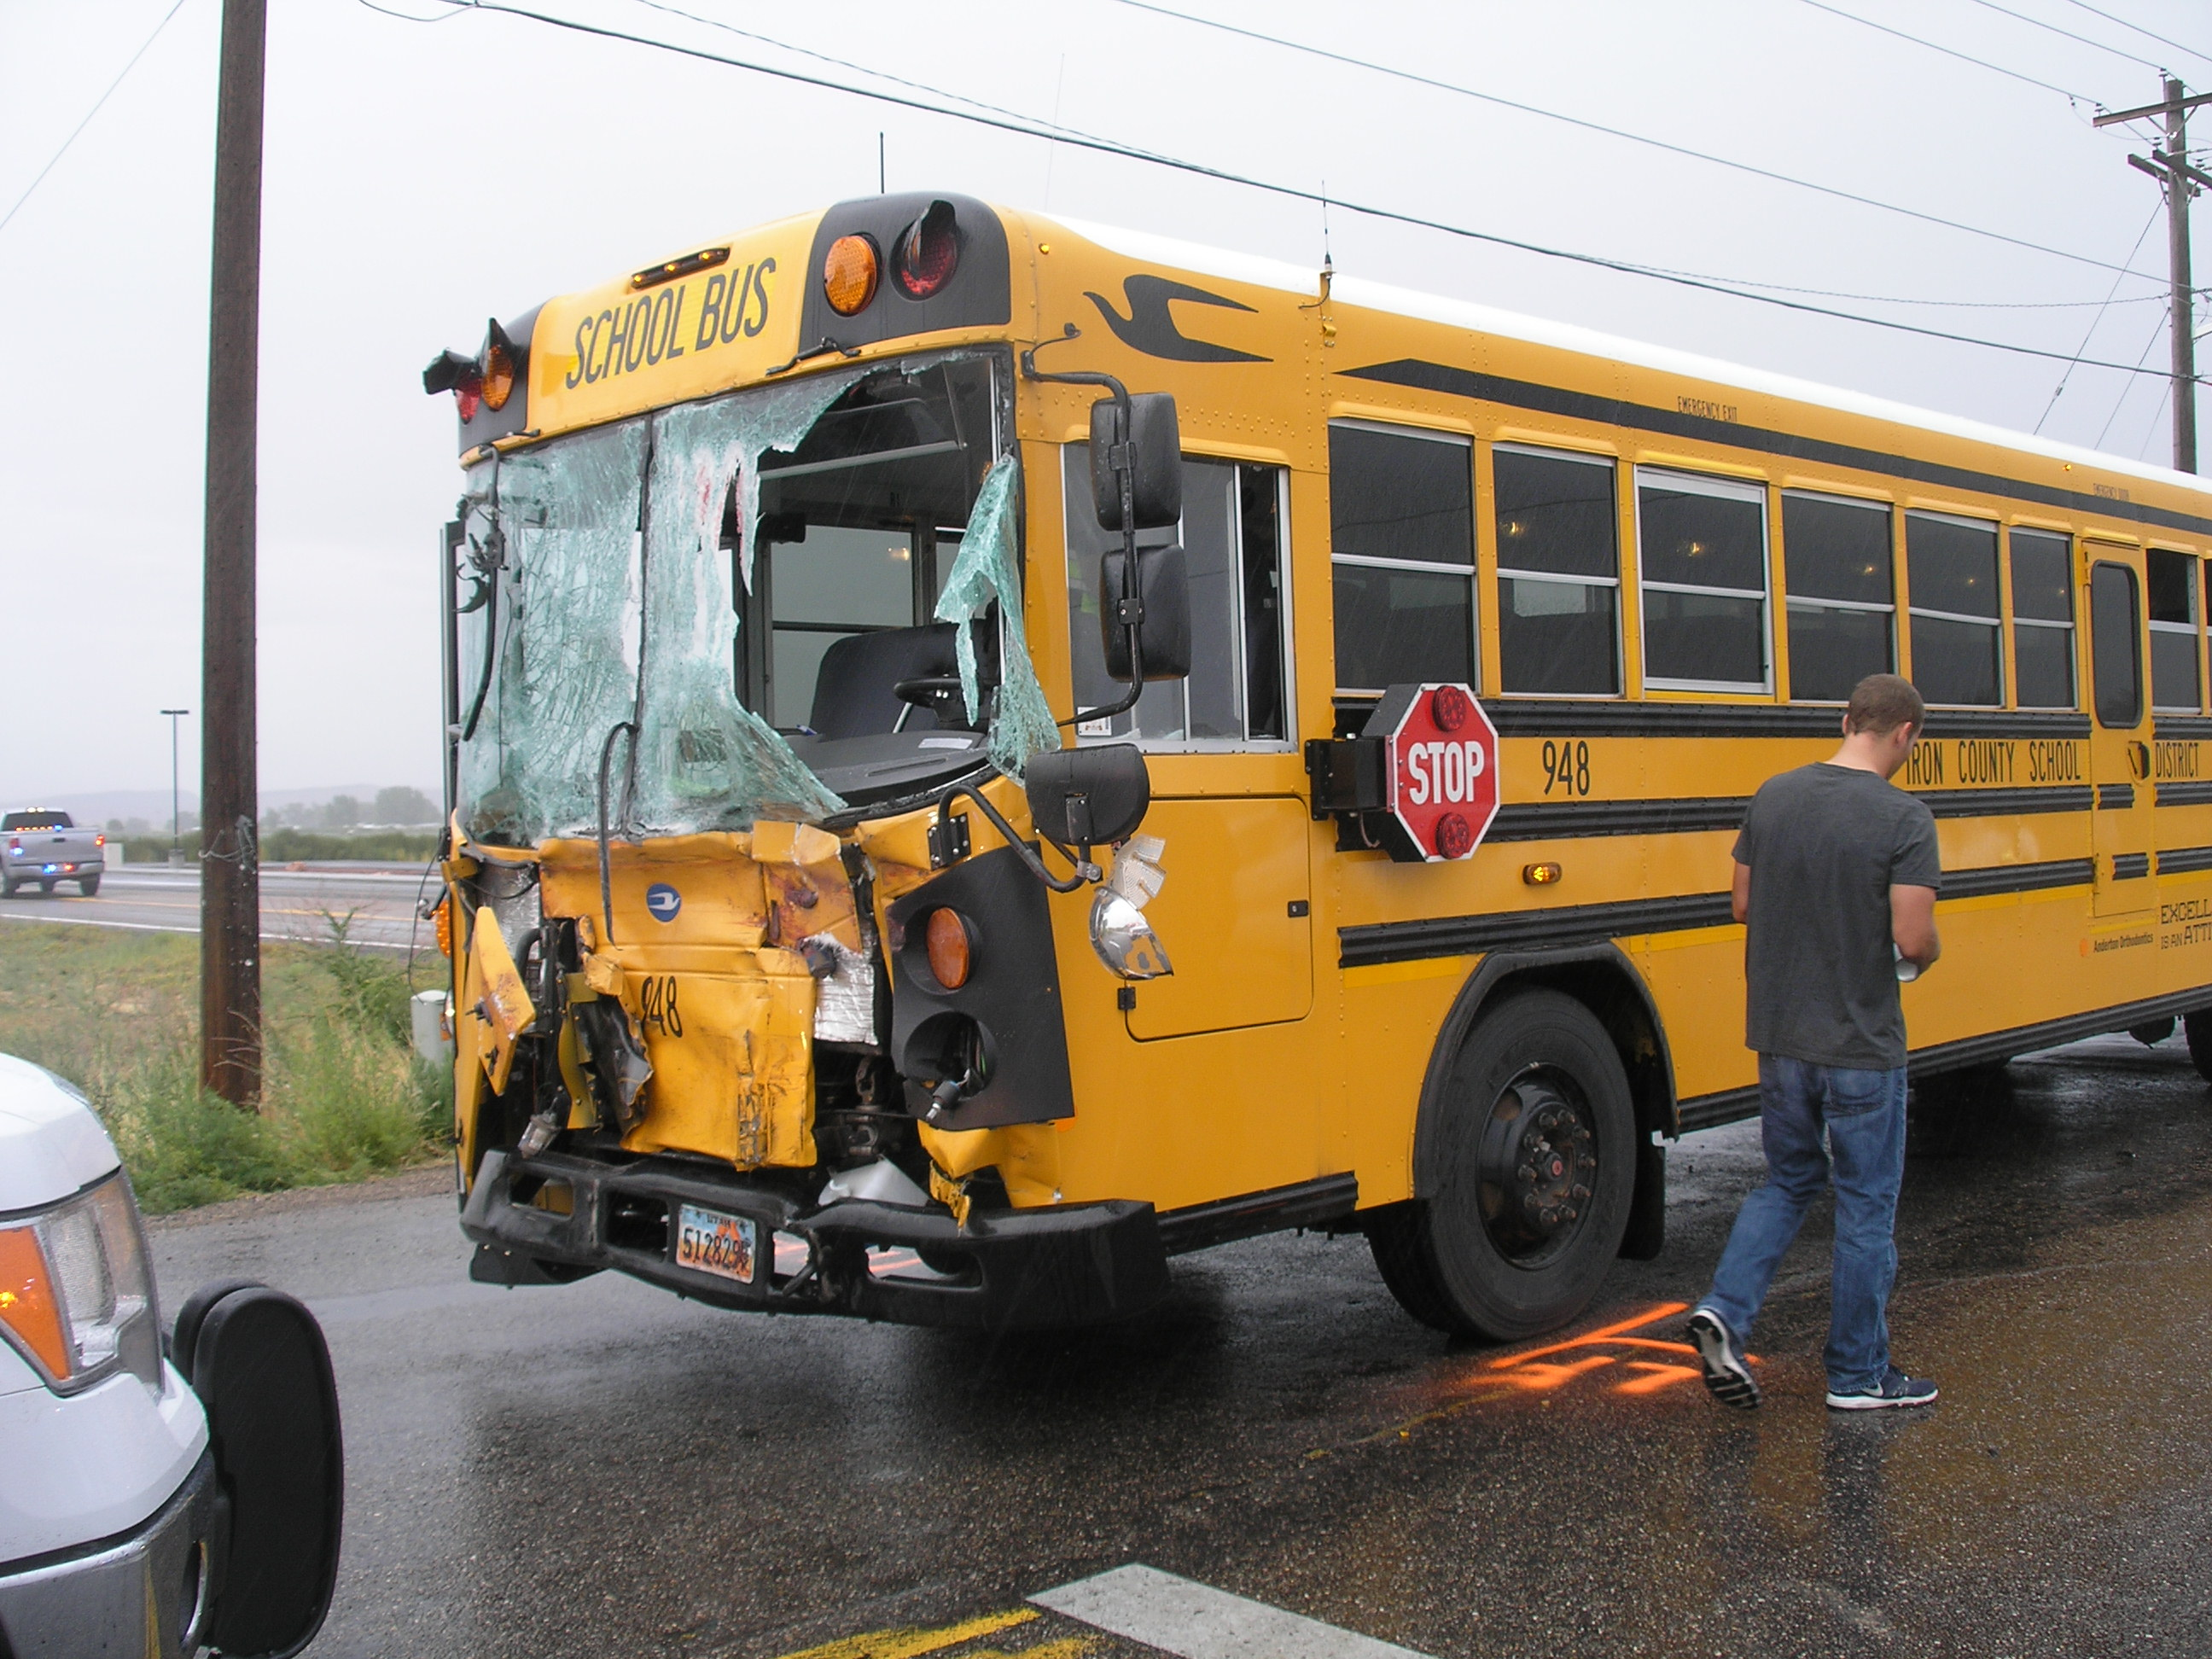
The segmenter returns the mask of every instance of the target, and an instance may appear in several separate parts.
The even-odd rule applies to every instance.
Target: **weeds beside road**
[[[190,935],[27,923],[0,931],[0,1049],[42,1065],[84,1089],[115,1141],[144,1209],[159,1213],[250,1193],[353,1180],[435,1158],[450,1123],[450,1079],[416,1058],[408,1041],[408,987],[403,966],[345,944],[340,925],[327,945],[264,941],[264,1081],[261,1114],[245,1114],[199,1087],[198,1042],[198,939]],[[433,955],[423,984],[434,983],[441,959]]]

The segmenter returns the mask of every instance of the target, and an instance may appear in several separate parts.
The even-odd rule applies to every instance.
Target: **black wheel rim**
[[[1543,1267],[1569,1252],[1588,1224],[1596,1188],[1598,1150],[1594,1113],[1571,1079],[1551,1067],[1535,1066],[1515,1077],[1497,1095],[1483,1123],[1479,1180],[1480,1207],[1486,1231],[1493,1246],[1513,1265],[1531,1269]]]

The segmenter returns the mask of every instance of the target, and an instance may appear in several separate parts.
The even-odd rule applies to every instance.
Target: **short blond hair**
[[[1863,678],[1853,689],[1845,714],[1846,730],[1854,734],[1887,735],[1902,725],[1921,729],[1925,722],[1925,705],[1920,694],[1909,680],[1892,673],[1876,673]]]

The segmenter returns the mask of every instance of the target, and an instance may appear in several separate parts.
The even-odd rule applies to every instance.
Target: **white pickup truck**
[[[27,809],[0,814],[0,897],[13,898],[20,888],[34,884],[48,894],[58,880],[74,881],[85,897],[95,895],[105,868],[106,834],[75,827],[68,812],[47,809]]]
[[[244,1659],[289,1659],[319,1629],[335,1581],[342,1529],[343,1462],[338,1404],[327,1348],[313,1316],[293,1297],[244,1280],[216,1280],[186,1298],[166,1340],[137,1206],[112,1140],[76,1088],[32,1064],[0,1054],[0,1655],[13,1659],[82,1659],[97,1655],[188,1659],[206,1649]]]

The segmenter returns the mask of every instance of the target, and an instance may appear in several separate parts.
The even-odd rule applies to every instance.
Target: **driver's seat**
[[[906,731],[935,730],[939,724],[932,710],[901,701],[894,689],[902,681],[926,678],[957,678],[954,623],[938,623],[919,627],[877,630],[848,636],[833,642],[821,659],[809,725],[818,738],[832,739],[891,732],[902,712],[908,712]]]

